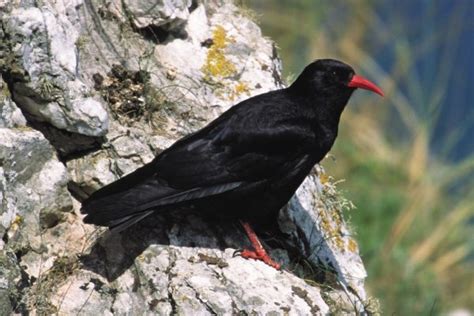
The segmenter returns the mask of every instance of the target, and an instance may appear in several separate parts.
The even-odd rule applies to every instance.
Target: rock
[[[17,81],[13,82],[13,99],[32,115],[39,120],[47,121],[57,128],[89,136],[102,136],[107,132],[108,116],[101,103],[88,96],[89,90],[77,74],[78,59],[76,45],[79,36],[78,32],[66,18],[55,18],[55,14],[46,8],[21,8],[13,10],[9,20],[5,21],[5,31],[10,33],[18,42],[9,43],[13,48],[11,53],[18,57],[23,69],[29,80],[27,82]]]
[[[84,84],[78,71],[79,62],[76,45],[79,38],[79,30],[63,15],[56,16],[52,7],[40,7],[14,8],[2,22],[4,35],[1,39],[3,48],[7,53],[0,62],[2,66],[4,76],[10,85],[12,98],[21,109],[27,114],[27,118],[33,121],[46,123],[57,129],[90,137],[98,137],[106,134],[108,126],[108,115],[101,102],[91,95],[90,89]]]
[[[165,25],[168,32],[173,30],[186,22],[189,16],[189,10],[192,4],[192,0],[178,1],[162,0],[158,1],[142,0],[137,1],[124,1],[124,5],[133,19],[135,26],[139,28],[143,28],[151,25],[156,26],[161,26]]]
[[[66,187],[68,178],[65,166],[58,161],[53,148],[42,135],[37,131],[25,127],[20,129],[14,129],[0,128],[0,172],[2,176],[0,181],[1,195],[0,231],[3,235],[8,229],[10,242],[15,243],[18,239],[29,243],[33,241],[39,247],[41,243],[38,234],[41,230],[55,225],[64,219],[66,212],[72,210],[72,202]],[[16,223],[16,228],[12,229],[13,223]]]
[[[315,173],[306,178],[290,202],[287,209],[282,212],[280,220],[281,226],[288,233],[293,236],[294,240],[302,251],[305,257],[316,266],[323,265],[332,271],[337,277],[337,282],[343,289],[350,302],[353,302],[358,310],[364,310],[364,305],[367,298],[364,286],[364,281],[367,276],[363,263],[360,257],[357,242],[353,238],[345,222],[342,211],[346,208],[353,208],[349,205],[344,205],[345,201],[340,197],[331,183],[326,180],[324,184],[319,179],[327,177],[321,167],[317,167]],[[292,229],[287,228],[292,225]]]
[[[18,297],[18,289],[21,285],[20,268],[16,256],[11,252],[0,250],[0,315],[9,315],[12,313],[15,306],[13,305]]]
[[[17,127],[26,126],[26,120],[21,111],[14,103],[9,96],[5,95],[0,95],[0,128],[13,128]],[[3,80],[0,74],[0,90],[5,91],[8,89],[7,84]]]
[[[87,299],[86,311],[98,310],[102,313],[111,310],[119,314],[136,313],[141,314],[167,311],[173,314],[231,314],[256,311],[263,314],[272,312],[278,314],[286,311],[298,314],[307,314],[311,311],[327,312],[328,308],[321,297],[320,290],[307,284],[302,280],[288,272],[278,271],[260,262],[246,260],[240,257],[233,257],[233,249],[223,248],[218,244],[215,233],[207,233],[216,230],[197,217],[190,216],[181,218],[178,225],[159,217],[140,224],[119,235],[107,234],[95,245],[90,253],[82,258],[83,270],[72,277],[69,282],[58,289],[52,303],[64,299],[62,313],[76,313]],[[228,243],[238,246],[243,236],[232,232],[225,237]],[[104,300],[100,294],[105,292],[112,296],[111,300]],[[232,227],[221,227],[219,234]],[[274,280],[270,286],[265,286],[269,280]]]
[[[22,7],[0,2],[3,16],[0,31],[0,71],[3,78],[0,103],[0,265],[7,273],[0,272],[1,313],[72,314],[256,314],[261,315],[350,313],[355,310],[367,312],[367,296],[364,290],[365,271],[355,242],[344,220],[345,203],[319,166],[305,181],[289,205],[281,213],[278,226],[263,236],[271,255],[283,264],[284,270],[278,271],[260,262],[233,256],[234,250],[250,246],[237,223],[218,223],[191,212],[152,216],[120,233],[109,232],[83,223],[79,210],[81,201],[94,191],[147,163],[178,139],[200,128],[234,104],[253,95],[282,87],[281,66],[273,43],[263,37],[258,26],[229,1],[158,1],[134,0],[101,2],[88,0],[44,1],[40,4],[24,3]]]
[[[0,127],[6,127],[11,128],[15,127],[26,126],[26,120],[20,110],[14,103],[11,99],[5,99],[2,101],[0,101]]]

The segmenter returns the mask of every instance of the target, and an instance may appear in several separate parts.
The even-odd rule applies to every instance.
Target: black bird
[[[280,267],[267,254],[249,224],[276,218],[279,209],[287,203],[315,164],[321,161],[331,148],[337,135],[340,116],[355,88],[370,90],[383,96],[383,92],[376,85],[356,74],[350,66],[337,60],[324,59],[315,61],[307,66],[291,86],[252,97],[234,106],[200,130],[179,140],[149,163],[126,176],[98,190],[83,202],[81,212],[87,214],[83,222],[120,229],[128,227],[154,212],[167,212],[183,207],[192,206],[213,217],[240,220],[256,251],[245,250],[241,253],[242,257],[259,259],[276,268]]]

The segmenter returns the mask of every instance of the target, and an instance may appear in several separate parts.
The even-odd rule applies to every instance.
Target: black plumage
[[[261,221],[275,216],[279,209],[286,204],[314,165],[326,155],[336,139],[340,116],[353,91],[359,87],[381,93],[380,89],[361,77],[356,75],[351,67],[339,61],[326,59],[316,61],[309,65],[290,87],[262,94],[248,99],[234,106],[202,129],[179,140],[160,154],[149,164],[93,193],[82,205],[82,212],[86,214],[84,222],[109,227],[125,227],[138,221],[153,212],[166,212],[191,205],[214,217],[241,219],[245,221]]]

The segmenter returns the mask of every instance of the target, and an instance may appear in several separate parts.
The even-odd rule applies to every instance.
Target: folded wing
[[[245,186],[266,181],[277,174],[286,172],[306,149],[304,145],[313,141],[314,135],[300,124],[284,123],[279,124],[278,120],[256,121],[255,110],[263,111],[270,106],[270,98],[253,105],[252,111],[248,111],[246,102],[239,104],[198,132],[180,140],[162,153],[151,162],[132,173],[108,185],[91,195],[83,204],[81,211],[86,214],[85,222],[111,227],[134,223],[154,211],[166,210],[201,198],[221,194]]]

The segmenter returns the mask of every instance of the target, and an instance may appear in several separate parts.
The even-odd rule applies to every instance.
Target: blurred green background
[[[253,9],[255,21],[261,25],[263,32],[277,43],[284,67],[284,74],[289,83],[314,59],[331,57],[342,60],[352,65],[358,72],[381,86],[387,96],[383,98],[358,90],[343,115],[338,139],[331,153],[335,159],[326,159],[323,164],[330,175],[346,180],[340,187],[358,208],[348,214],[368,272],[367,287],[370,294],[380,299],[383,315],[422,315],[445,314],[459,308],[474,312],[474,56],[474,1],[396,0],[318,0],[248,0],[238,2],[243,8]]]

